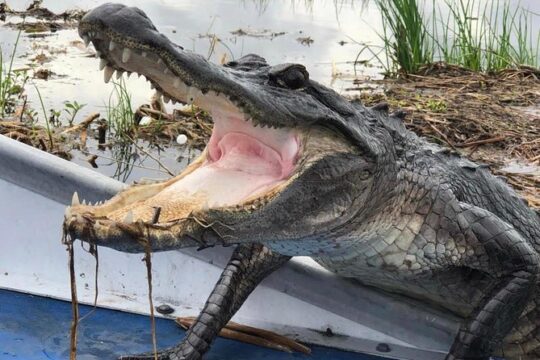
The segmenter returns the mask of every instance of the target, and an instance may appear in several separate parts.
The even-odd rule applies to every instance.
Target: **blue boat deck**
[[[69,333],[71,318],[71,304],[67,302],[0,289],[0,359],[48,360],[63,360],[69,358]],[[78,360],[101,360],[114,359],[121,354],[145,352],[151,349],[150,319],[146,316],[99,308],[79,325]],[[309,356],[301,354],[288,354],[230,340],[219,338],[205,358],[207,360],[252,360],[256,359],[277,360],[295,359],[326,360],[385,360],[386,358],[336,350],[318,346],[311,346],[313,353]],[[163,347],[174,345],[184,336],[184,332],[172,320],[156,319],[158,346]],[[80,311],[81,317],[93,308],[81,304]]]

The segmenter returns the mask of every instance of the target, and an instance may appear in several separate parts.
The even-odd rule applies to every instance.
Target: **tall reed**
[[[495,0],[483,2],[479,0],[447,0],[443,2],[432,0],[376,0],[383,21],[383,31],[379,35],[384,45],[384,60],[375,51],[371,50],[382,64],[388,74],[395,74],[399,72],[413,73],[423,66],[440,60],[473,70],[489,72],[526,65],[539,68],[540,62],[539,51],[540,41],[539,30],[533,27],[535,14],[519,5],[512,5],[509,0]],[[433,10],[426,16],[428,4]]]

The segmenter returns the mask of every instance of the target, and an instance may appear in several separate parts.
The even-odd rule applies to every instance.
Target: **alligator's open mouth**
[[[100,206],[73,205],[69,214],[88,214],[94,220],[127,224],[139,222],[152,223],[156,207],[160,209],[159,223],[169,223],[185,218],[195,212],[213,209],[226,209],[230,211],[254,211],[270,201],[294,178],[303,147],[303,133],[298,129],[266,125],[246,114],[235,102],[241,101],[225,93],[201,88],[189,83],[156,52],[130,47],[129,39],[116,37],[113,41],[106,29],[84,29],[81,23],[80,34],[87,43],[92,42],[101,58],[101,66],[107,83],[116,71],[118,76],[126,72],[142,74],[151,82],[152,86],[162,93],[166,101],[193,103],[210,113],[214,122],[212,135],[202,155],[181,174],[165,182],[133,187]]]
[[[94,42],[98,51],[106,46],[106,58],[100,59],[107,82],[116,70],[119,75],[125,72],[144,74],[154,87],[167,94],[165,98],[184,103],[193,103],[211,113],[214,123],[213,132],[205,150],[199,159],[184,172],[168,182],[168,186],[152,196],[128,207],[122,207],[108,214],[109,219],[120,220],[126,218],[136,220],[150,221],[155,207],[161,207],[161,221],[168,221],[187,216],[191,211],[201,209],[246,206],[252,207],[253,201],[273,194],[279,187],[284,185],[294,172],[301,150],[300,133],[291,128],[272,128],[256,123],[229,99],[225,93],[218,94],[213,91],[202,91],[194,86],[188,87],[182,79],[174,74],[160,58],[154,54],[128,48],[107,38],[106,32],[83,34],[87,40]]]

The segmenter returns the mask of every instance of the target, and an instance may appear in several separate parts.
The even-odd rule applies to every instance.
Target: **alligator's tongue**
[[[232,132],[224,135],[217,143],[217,148],[212,150],[217,158],[209,161],[204,165],[163,191],[162,195],[174,197],[178,194],[185,193],[190,194],[203,193],[208,200],[210,206],[224,206],[233,205],[254,194],[281,181],[284,177],[289,175],[283,166],[280,153],[256,138],[240,132]]]

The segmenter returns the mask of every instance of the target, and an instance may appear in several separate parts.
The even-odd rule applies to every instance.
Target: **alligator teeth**
[[[87,35],[83,35],[82,37],[86,47],[88,47],[89,43],[90,43],[90,39]]]
[[[70,217],[71,213],[71,208],[69,205],[65,210],[65,218],[68,219]]]
[[[85,206],[87,205],[87,203],[85,199],[82,200],[82,205]]]
[[[99,65],[99,69],[100,71],[104,69],[107,65],[107,60],[105,59],[101,59]]]
[[[109,51],[113,51],[116,47],[116,42],[115,44],[112,40],[109,44]]]
[[[175,88],[179,88],[181,84],[181,82],[179,78],[175,78],[173,84]]]
[[[123,221],[125,223],[129,224],[133,223],[133,213],[131,209],[126,215]]]
[[[112,67],[106,66],[104,70],[104,79],[105,83],[108,83],[110,80],[114,72],[114,69]]]
[[[117,70],[116,77],[116,79],[120,79],[122,76],[124,72],[121,70]]]
[[[80,205],[79,197],[77,192],[74,192],[72,197],[72,201],[71,206],[73,206]]]
[[[131,50],[128,48],[124,48],[123,52],[122,53],[122,61],[123,63],[127,63],[129,60],[131,56]]]

